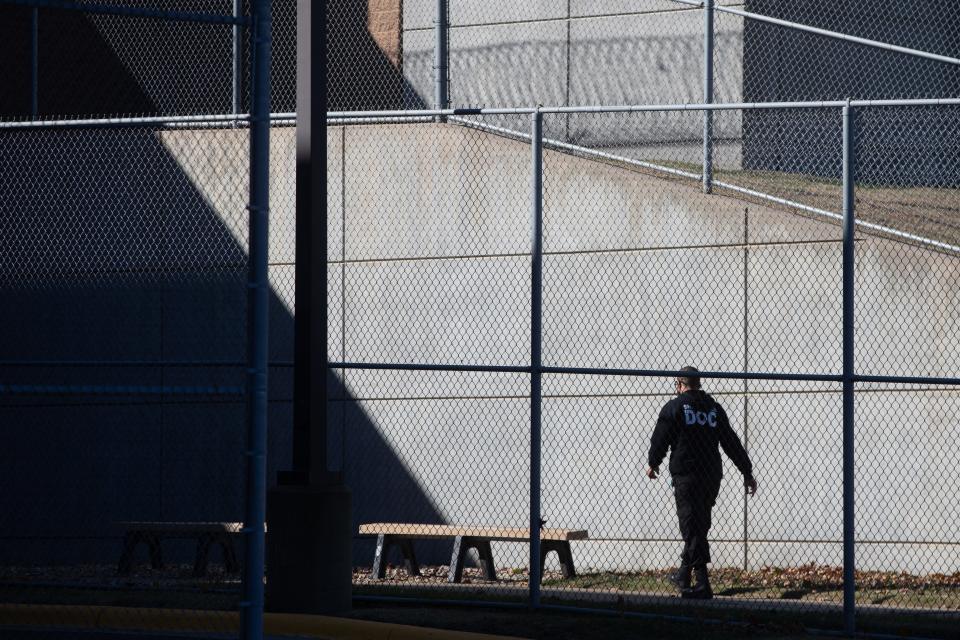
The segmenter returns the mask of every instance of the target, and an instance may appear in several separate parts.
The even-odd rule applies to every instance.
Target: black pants
[[[681,557],[682,565],[695,567],[705,565],[711,561],[708,536],[711,525],[711,513],[719,492],[721,478],[717,477],[703,478],[693,475],[673,476],[674,491],[676,500],[680,531],[685,544]]]

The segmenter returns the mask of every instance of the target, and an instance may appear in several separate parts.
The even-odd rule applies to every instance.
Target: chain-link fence
[[[849,2],[757,0],[648,0],[592,2],[569,0],[501,5],[463,0],[372,0],[360,3],[331,3],[328,30],[328,85],[331,111],[479,107],[494,108],[530,104],[577,106],[624,104],[666,104],[960,97],[960,61],[956,47],[957,7],[933,2]],[[674,136],[695,148],[699,142],[720,156],[732,147],[748,144],[752,131],[775,131],[775,123],[763,123],[754,128],[737,113],[710,124],[692,117],[673,120]],[[554,137],[570,144],[588,144],[603,132],[587,128],[573,129],[566,125]],[[797,128],[800,157],[809,158],[816,123],[810,122],[811,131]],[[715,158],[709,152],[699,161],[709,191]],[[781,114],[762,112],[744,118],[780,118]]]
[[[65,119],[128,116],[172,116],[250,112],[251,45],[244,25],[251,16],[251,0],[130,0],[117,7],[88,0],[78,3],[35,0],[6,0],[0,4],[0,49],[8,61],[0,103],[0,120]],[[295,111],[296,27],[296,2],[286,0],[271,3],[274,45],[271,111],[279,113]]]
[[[886,631],[918,633],[928,621],[954,620],[957,609],[956,438],[956,223],[960,113],[955,100],[907,104],[831,103],[725,107],[510,109],[515,104],[581,105],[954,96],[950,7],[835,9],[831,3],[714,2],[713,13],[685,2],[547,2],[493,9],[483,2],[331,3],[327,37],[331,109],[418,109],[438,103],[508,107],[328,119],[328,354],[340,383],[330,387],[328,463],[354,492],[354,596],[508,602],[675,615],[782,614],[827,627],[878,624]],[[4,323],[0,409],[10,430],[2,466],[0,614],[34,624],[102,604],[120,606],[113,626],[138,626],[146,608],[176,609],[186,628],[228,629],[258,566],[243,562],[244,476],[248,387],[249,149],[252,74],[248,2],[131,3],[127,12],[41,1],[0,3],[2,40],[22,61],[0,99],[5,124],[0,129],[0,290]],[[689,475],[663,461],[655,482],[645,475],[654,427],[683,364],[695,364],[751,460],[760,492],[745,496],[738,468],[725,457],[710,530],[711,602],[676,598],[675,578],[686,536],[676,511],[690,508]],[[269,478],[290,467],[295,249],[294,122],[277,117],[270,135]],[[294,105],[294,3],[274,3],[273,111],[290,111]],[[108,122],[45,120],[120,114],[159,115]],[[712,32],[713,92],[703,89]],[[704,410],[703,430],[721,422]],[[781,82],[773,58],[793,76]]]
[[[567,0],[501,5],[465,0],[371,0],[359,3],[331,3],[329,32],[331,110],[482,106],[490,108],[530,104],[555,105],[717,103],[855,99],[957,97],[960,84],[956,40],[957,7],[934,2],[850,2],[762,0],[609,0],[604,2]],[[708,70],[712,81],[704,86]]]
[[[262,68],[269,60],[269,24],[262,4],[241,17],[211,3],[171,3],[167,11],[136,3],[123,6],[39,2],[42,35],[70,49],[96,30],[101,44],[73,50],[75,66],[59,70],[74,80],[40,95],[61,95],[65,109],[0,123],[0,306],[4,330],[0,339],[0,421],[6,429],[0,464],[0,625],[129,629],[232,631],[257,629],[263,606],[263,493],[256,488],[268,476],[261,462],[267,409],[252,394],[264,381],[265,313],[273,317],[275,359],[291,359],[292,303],[286,295],[285,227],[292,227],[293,121],[276,120],[269,146],[263,143],[269,96],[269,74]],[[236,29],[246,42],[259,29],[257,53],[246,69],[254,115],[195,115],[49,121],[46,115],[119,113],[134,85],[145,95],[158,86],[166,101],[143,112],[211,111],[233,114],[229,99],[230,36]],[[271,434],[270,476],[289,464],[289,398],[274,391],[269,412],[279,418]],[[261,248],[265,237],[268,151],[274,154],[274,241],[268,258]],[[138,79],[117,88],[108,79],[128,53],[145,65],[123,68]],[[182,68],[147,45],[164,41],[166,53],[189,47],[196,65]],[[270,298],[255,294],[268,278],[275,292]],[[2,11],[32,12],[29,2]],[[102,73],[101,82],[91,83],[90,73]]]
[[[344,389],[332,402],[331,451],[356,499],[355,596],[503,601],[689,615],[764,612],[834,628],[861,624],[910,634],[956,614],[960,533],[951,511],[959,489],[949,471],[957,462],[955,420],[958,310],[952,293],[958,255],[951,233],[956,206],[956,100],[884,107],[861,102],[714,109],[714,127],[743,127],[743,139],[716,150],[713,194],[702,192],[702,143],[683,132],[704,122],[702,108],[603,108],[449,112],[437,123],[429,112],[328,118],[330,356]],[[756,496],[745,495],[741,472],[725,455],[709,533],[711,602],[679,598],[673,583],[692,521],[681,516],[707,489],[690,489],[691,477],[709,476],[710,455],[683,468],[683,437],[670,430],[671,462],[647,459],[660,410],[678,394],[673,379],[689,363],[701,369],[704,389],[721,405],[760,485]],[[707,416],[696,425],[699,395],[687,392],[672,419],[694,429],[722,428]],[[644,471],[658,461],[664,476],[652,482]],[[586,132],[571,145],[565,131]],[[737,454],[728,434],[724,449]]]

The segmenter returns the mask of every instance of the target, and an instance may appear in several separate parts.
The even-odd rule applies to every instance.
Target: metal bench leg
[[[414,550],[412,539],[404,539],[399,541],[399,544],[404,560],[405,567],[408,574],[412,576],[421,576]]]
[[[220,537],[219,542],[223,554],[225,569],[228,573],[237,573],[239,570],[239,566],[232,538],[228,534]]]
[[[542,583],[545,569],[545,563],[548,553],[552,550],[550,542],[551,541],[541,540],[540,555],[540,579]]]
[[[462,536],[456,536],[454,542],[450,566],[448,574],[448,583],[460,583],[462,579],[463,567],[468,546]]]
[[[152,569],[159,570],[163,568],[162,556],[160,543],[160,539],[155,535],[147,535],[143,537],[148,545],[150,553],[150,558]]]
[[[541,574],[541,581],[544,574],[546,556],[550,552],[556,552],[561,568],[562,574],[564,578],[571,578],[576,576],[569,541],[542,540],[541,543]]]
[[[124,544],[118,567],[118,574],[122,576],[131,574],[132,566],[133,555],[141,537],[139,533],[133,532],[126,532],[124,538]]]
[[[197,540],[197,544],[195,560],[193,572],[193,577],[201,577],[205,575],[207,570],[208,558],[209,551],[212,541],[211,536],[207,534],[201,534]]]
[[[393,540],[381,533],[378,537],[375,552],[374,562],[371,574],[372,579],[381,580],[385,578],[386,566],[386,555]]]
[[[564,578],[571,578],[576,577],[576,573],[569,541],[559,542],[556,548],[562,572]]]
[[[485,579],[493,581],[497,579],[492,552],[491,545],[489,540],[476,540],[471,540],[471,546],[477,550],[479,558],[480,567],[482,568]]]

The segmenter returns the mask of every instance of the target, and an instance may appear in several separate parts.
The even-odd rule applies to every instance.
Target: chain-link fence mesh
[[[327,122],[328,356],[337,369],[330,390],[328,464],[354,491],[354,595],[520,602],[530,597],[530,493],[540,486],[544,603],[700,615],[704,610],[777,611],[839,627],[843,612],[843,154],[839,106],[713,111],[712,193],[703,193],[704,112],[691,110],[543,114],[542,308],[533,307],[531,114]],[[122,559],[130,521],[234,523],[242,519],[249,134],[244,123],[192,124],[172,117],[167,122],[108,128],[66,126],[0,129],[2,348],[0,411],[15,429],[3,454],[0,591],[9,602],[71,605],[101,602],[186,609],[234,610],[240,597],[240,574],[214,548],[205,573],[195,568],[196,539],[162,541],[162,566],[152,567],[141,544],[128,571]],[[955,248],[957,106],[854,107],[856,187],[856,373],[877,376],[949,376],[956,365]],[[702,101],[703,12],[698,8],[660,0],[646,3],[547,3],[492,9],[487,3],[449,2],[449,93],[453,106]],[[857,597],[861,612],[956,614],[957,532],[950,519],[956,458],[950,380],[857,382],[855,400]],[[231,113],[234,93],[233,27],[43,9],[40,23],[60,40],[90,32],[92,48],[69,64],[41,63],[71,77],[57,87],[78,96],[38,115]],[[950,95],[951,64],[764,23],[717,9],[715,37],[715,101]],[[750,458],[761,490],[748,498],[737,467],[725,457],[710,530],[713,604],[677,599],[673,582],[686,536],[677,514],[684,473],[644,474],[658,415],[678,391],[667,372],[687,363],[743,378],[703,380]],[[435,1],[331,4],[327,36],[330,109],[421,108],[435,100]],[[270,478],[290,467],[295,249],[294,130],[288,121],[271,132],[270,309]],[[924,7],[897,26],[868,6],[844,13],[820,3],[716,3],[944,55],[953,29]],[[275,3],[274,111],[294,108],[295,4]],[[128,76],[101,95],[84,80],[84,54]],[[541,340],[543,372],[540,429],[533,428],[531,358]],[[785,28],[796,40],[775,53],[796,77],[778,85],[765,58]],[[197,37],[195,65],[172,71],[167,45]],[[231,15],[234,3],[178,2],[160,8]],[[24,8],[1,5],[12,30],[30,24]],[[694,427],[685,408],[674,416],[692,429],[712,428],[710,412]],[[249,64],[238,69],[245,111]],[[4,118],[28,117],[22,106],[4,110]]]
[[[903,52],[799,30],[790,27],[725,13],[717,12],[717,24],[721,30],[739,30],[742,35],[742,88],[744,101],[910,98],[957,96],[960,91],[960,67],[953,63],[923,58]],[[884,44],[955,59],[957,55],[957,6],[929,2],[896,2],[874,3],[861,1],[839,4],[821,0],[798,2],[779,0],[748,0],[741,8],[756,14]]]
[[[332,123],[327,171],[338,205],[329,220],[331,283],[330,359],[369,365],[339,370],[345,394],[335,401],[334,455],[357,496],[355,595],[472,600],[524,599],[529,591],[529,545],[530,456],[540,457],[542,545],[548,551],[540,594],[544,603],[688,614],[714,606],[792,616],[833,628],[843,625],[843,246],[842,227],[843,121],[840,107],[717,110],[714,131],[741,128],[745,134],[715,155],[714,194],[702,193],[702,141],[684,134],[704,122],[700,111],[543,113],[543,242],[542,309],[531,308],[531,157],[530,114],[451,117],[446,122]],[[953,107],[853,107],[858,225],[856,229],[856,362],[858,375],[950,375],[956,321],[948,280],[955,264],[930,229],[950,227],[952,148]],[[924,385],[861,383],[856,387],[856,584],[859,615],[941,616],[956,611],[955,532],[950,525],[948,501],[957,491],[945,471],[954,461],[949,416],[954,387],[932,380]],[[677,394],[671,377],[625,370],[670,371],[688,363],[746,379],[703,379],[704,388],[726,411],[734,437],[744,445],[761,489],[754,498],[744,494],[740,470],[725,456],[710,530],[712,606],[674,597],[684,538],[677,510],[682,471],[649,480],[644,473],[659,412]],[[539,448],[532,449],[529,374],[495,369],[529,364],[531,313],[542,318],[543,381]],[[480,368],[475,371],[382,370],[377,363]],[[459,551],[471,536],[482,543],[459,574]],[[879,218],[876,189],[889,189],[885,218]],[[907,136],[914,145],[883,144],[886,135]],[[926,223],[889,226],[901,219]]]
[[[250,0],[134,0],[123,3],[119,11],[104,8],[104,2],[83,2],[90,12],[48,4],[36,7],[0,3],[0,33],[6,58],[12,60],[0,104],[0,119],[70,119],[84,117],[149,116],[247,113],[250,107],[250,79],[251,51],[244,24],[230,24],[232,19],[250,20]],[[277,113],[295,111],[296,29],[296,3],[292,0],[271,3],[273,36],[272,89],[271,110]],[[150,15],[122,14],[122,10],[147,11]]]
[[[234,610],[239,593],[239,538],[234,531],[209,538],[229,542],[223,558],[211,548],[208,567],[194,566],[195,545],[186,540],[165,540],[147,565],[149,536],[134,548],[136,522],[238,522],[243,519],[244,377],[246,311],[246,207],[249,160],[246,129],[132,128],[2,130],[3,249],[1,263],[4,325],[2,413],[10,428],[3,456],[3,586],[7,601],[75,606],[123,601],[132,605]]]
[[[863,225],[856,252],[857,370],[865,375],[952,376],[957,364],[957,304],[955,292],[957,191],[956,157],[957,109],[951,106],[866,108],[856,110],[857,210]],[[956,387],[937,385],[935,380],[922,384],[863,383],[857,386],[856,423],[857,453],[857,519],[858,563],[864,570],[858,577],[858,604],[956,609],[958,529],[945,504],[958,490],[949,471],[958,461],[954,423],[950,417],[957,399]]]
[[[0,597],[4,605],[1,624],[62,624],[95,619],[101,627],[136,628],[146,624],[146,609],[177,610],[173,616],[152,613],[154,623],[212,631],[235,631],[240,607],[248,449],[247,393],[251,135],[246,120],[170,118],[5,124],[0,130],[0,295],[4,329],[0,351],[0,412],[9,428],[2,458]],[[213,24],[203,16],[117,15],[124,9],[157,9],[149,3],[133,3],[118,9],[87,2],[84,8],[40,8],[40,71],[55,69],[41,90],[42,118],[133,114],[230,113],[233,25]],[[278,365],[270,390],[270,477],[290,465],[293,268],[293,129],[278,121],[272,136],[273,236],[270,251],[272,357]],[[175,2],[161,8],[168,12],[231,13],[231,3]],[[2,5],[5,16],[30,11],[30,7]],[[31,114],[4,108],[4,117],[31,118]],[[181,65],[185,51],[192,51],[191,64]],[[0,21],[6,30],[24,21]]]
[[[789,2],[781,0],[714,0],[712,64],[714,81],[712,97],[704,94],[705,25],[702,5],[668,0],[555,1],[507,5],[458,0],[439,3],[435,0],[371,0],[360,3],[335,3],[330,6],[329,41],[331,110],[435,107],[437,77],[447,82],[449,107],[510,107],[522,104],[569,105],[686,103],[941,97],[958,95],[960,70],[956,63],[956,8],[938,3],[897,1],[884,3]],[[436,64],[439,42],[446,48],[448,60],[445,70]],[[438,19],[446,26],[443,34],[437,34]],[[827,34],[798,29],[794,26],[815,28]]]
[[[446,26],[448,96],[451,106],[576,105],[762,101],[940,97],[957,95],[959,72],[956,64],[810,32],[724,11],[724,7],[935,56],[955,56],[954,8],[935,3],[858,3],[840,8],[829,2],[790,3],[778,0],[716,1],[713,35],[714,93],[709,98],[703,94],[704,9],[669,0],[591,2],[559,1],[502,7],[465,0],[448,0]],[[153,114],[227,113],[233,109],[235,92],[240,112],[248,110],[249,46],[240,32],[234,61],[234,27],[159,21],[145,17],[98,15],[42,7],[38,16],[38,107],[41,117]],[[328,5],[328,100],[331,111],[435,107],[438,2],[434,0],[369,0],[365,2],[338,2]],[[31,7],[2,4],[4,44],[12,58],[23,62],[10,70],[10,89],[0,105],[3,118],[30,117]],[[272,110],[285,113],[295,109],[296,9],[293,0],[272,3],[274,37]],[[141,1],[126,4],[138,8],[232,16],[235,11],[233,0]],[[249,15],[249,1],[243,0],[235,10],[242,18]]]

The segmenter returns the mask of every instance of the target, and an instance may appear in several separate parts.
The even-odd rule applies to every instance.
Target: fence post
[[[854,250],[855,219],[854,196],[855,180],[854,115],[848,102],[842,109],[843,132],[842,136],[843,148],[843,256],[842,260],[843,296],[843,523],[844,595],[843,599],[844,631],[849,637],[855,634],[855,587],[854,466],[854,296]]]
[[[542,172],[542,114],[538,108],[532,115],[532,181],[531,234],[531,380],[530,384],[531,404],[530,447],[530,524],[529,595],[530,607],[535,609],[540,606],[541,556],[540,526],[541,520],[541,395],[542,373]]]
[[[439,109],[446,109],[449,101],[448,94],[448,0],[436,0],[435,46],[435,65],[434,69],[435,77],[435,101],[434,108]],[[443,116],[438,116],[438,121],[444,121]]]
[[[35,119],[38,115],[38,26],[39,16],[37,7],[33,7],[31,13],[31,38],[30,42],[31,48],[31,115]]]
[[[238,24],[234,24],[232,28],[232,114],[236,115],[240,112],[241,106],[241,82],[240,77],[242,73],[241,58],[241,49],[242,27]],[[233,17],[237,18],[241,16],[242,9],[241,4],[242,0],[233,0]]]
[[[268,314],[269,306],[268,290],[269,128],[271,73],[271,27],[270,4],[268,0],[256,0],[251,4],[253,60],[251,73],[252,89],[250,124],[250,176],[248,286],[248,349],[247,390],[246,501],[243,531],[245,537],[241,610],[241,637],[247,640],[263,638],[266,486]]]
[[[704,18],[704,53],[703,100],[705,104],[712,104],[714,99],[713,78],[714,26],[714,0],[704,0],[703,6]],[[712,161],[713,151],[712,138],[713,112],[705,109],[704,114],[703,149],[703,165],[702,186],[703,192],[709,194],[712,190]]]

